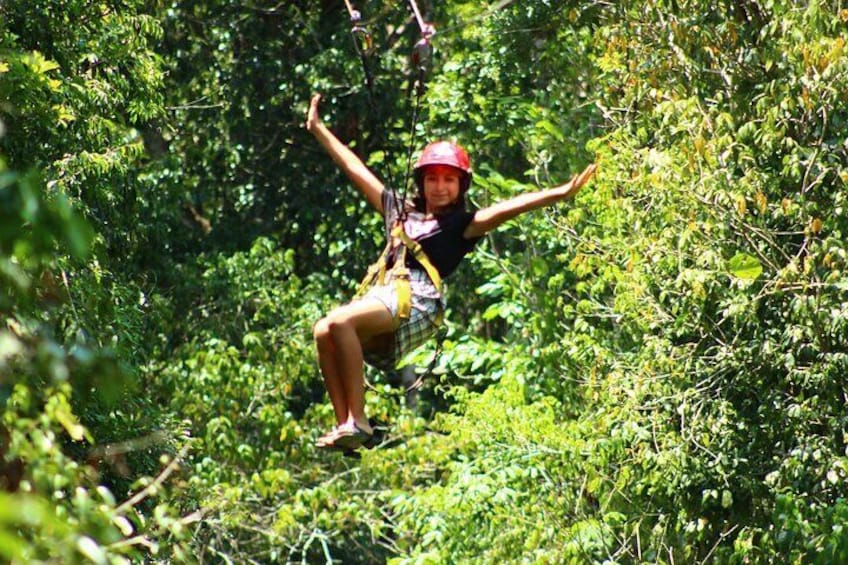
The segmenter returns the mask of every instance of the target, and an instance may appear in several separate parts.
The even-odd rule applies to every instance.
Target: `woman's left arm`
[[[476,212],[474,218],[463,233],[463,237],[467,239],[477,238],[498,227],[507,221],[525,212],[553,204],[565,199],[573,198],[594,173],[597,168],[597,164],[591,164],[567,183],[553,188],[519,195]]]

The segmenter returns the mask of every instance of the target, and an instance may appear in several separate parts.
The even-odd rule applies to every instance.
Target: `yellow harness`
[[[407,250],[412,253],[417,262],[422,266],[438,292],[442,294],[442,281],[438,271],[428,258],[419,243],[408,236],[404,230],[402,224],[399,220],[392,229],[387,245],[376,262],[370,266],[356,293],[355,298],[363,296],[367,290],[376,284],[382,285],[386,283],[386,275],[391,275],[390,280],[394,280],[398,301],[398,312],[394,319],[395,328],[399,327],[403,320],[409,319],[411,311],[412,296],[409,270],[406,266],[405,262]],[[388,270],[386,266],[388,257],[394,248],[396,239],[400,241],[400,248],[392,268]],[[434,322],[437,327],[443,323],[443,311],[439,309]]]

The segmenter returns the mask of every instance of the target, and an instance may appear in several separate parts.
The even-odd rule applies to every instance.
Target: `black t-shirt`
[[[462,234],[474,218],[474,213],[459,209],[436,216],[431,216],[407,207],[407,217],[403,227],[408,236],[419,243],[427,256],[444,279],[455,270],[465,255],[471,252],[480,238],[466,239]],[[389,189],[383,191],[382,201],[387,238],[398,217],[397,195]],[[422,268],[410,253],[407,253],[406,264],[411,268]],[[394,252],[389,259],[390,264],[394,259]],[[408,206],[405,202],[402,206]]]

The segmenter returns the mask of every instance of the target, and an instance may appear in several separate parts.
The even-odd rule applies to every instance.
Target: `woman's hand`
[[[545,206],[551,205],[568,198],[573,198],[582,187],[591,177],[597,169],[597,164],[591,164],[567,183],[545,190],[521,194],[512,198],[500,202],[476,212],[471,222],[463,233],[463,237],[470,239],[481,236],[520,214]]]
[[[594,163],[589,165],[580,173],[563,186],[563,188],[567,188],[565,195],[562,197],[568,199],[573,198],[592,176],[595,172],[597,168],[597,164]]]
[[[384,185],[367,167],[364,163],[350,148],[337,138],[329,128],[324,125],[320,117],[319,104],[322,98],[321,94],[317,93],[312,95],[304,127],[315,137],[328,153],[333,160],[342,170],[375,209],[383,214],[382,197]]]
[[[311,132],[315,131],[316,127],[322,124],[318,107],[322,96],[319,92],[312,95],[305,125],[306,129]]]

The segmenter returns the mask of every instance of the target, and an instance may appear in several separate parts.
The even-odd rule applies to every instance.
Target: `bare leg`
[[[371,431],[365,411],[363,366],[363,344],[369,341],[376,336],[392,332],[394,328],[394,322],[390,312],[382,303],[376,300],[368,300],[351,303],[335,310],[316,324],[315,333],[319,362],[334,409],[340,427],[352,429],[355,425],[367,432]]]
[[[336,356],[336,349],[331,336],[328,322],[326,317],[318,321],[314,328],[314,336],[318,358],[319,367],[334,410],[337,425],[340,425],[346,421],[348,412],[342,379],[337,367]]]

